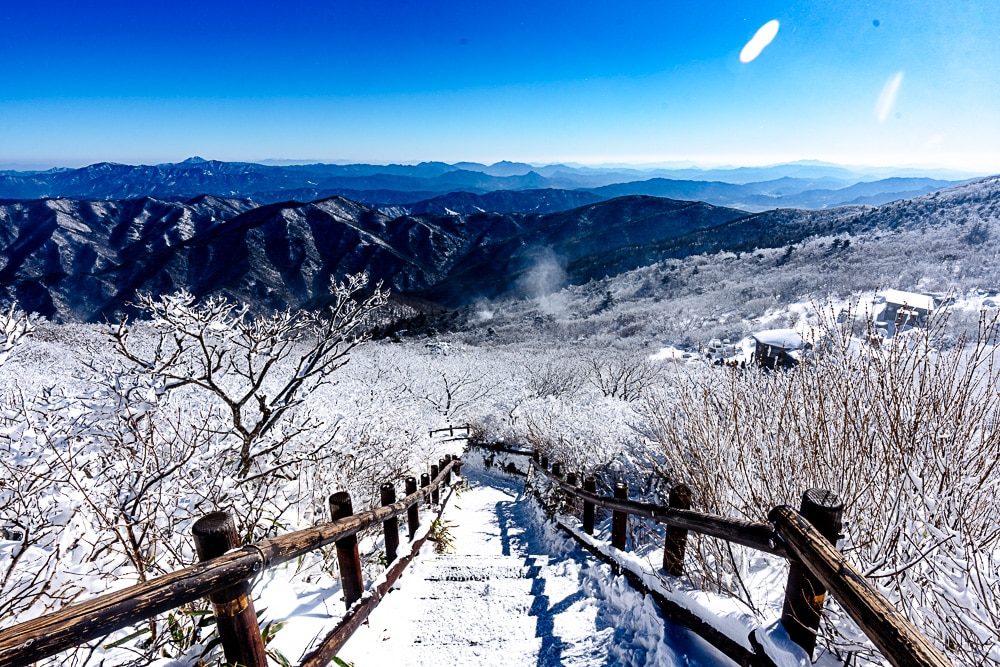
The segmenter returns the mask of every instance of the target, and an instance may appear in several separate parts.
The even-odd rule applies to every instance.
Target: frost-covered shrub
[[[943,322],[870,346],[851,336],[853,326],[838,326],[828,311],[821,328],[826,334],[811,361],[787,372],[706,368],[679,374],[645,403],[644,431],[659,444],[673,476],[694,488],[696,509],[758,521],[776,504],[798,505],[802,491],[812,487],[838,492],[845,505],[844,552],[909,618],[959,665],[1000,660],[1000,506],[995,502],[1000,470],[1000,361],[992,344],[1000,327],[996,317],[982,317],[975,336],[942,349]],[[717,542],[699,539],[692,560],[696,577],[734,591],[748,574],[749,558]],[[826,642],[837,650],[866,651],[849,637],[826,634]]]
[[[163,574],[194,562],[189,525],[205,513],[221,508],[233,512],[244,542],[323,521],[323,499],[335,488],[352,490],[363,506],[383,481],[397,481],[411,471],[407,440],[381,436],[378,408],[350,411],[352,432],[340,429],[340,411],[320,399],[331,386],[331,373],[344,365],[347,353],[366,340],[366,317],[386,300],[381,290],[356,301],[365,279],[359,276],[334,286],[333,306],[324,314],[282,312],[268,317],[248,317],[244,307],[215,298],[198,305],[187,295],[140,298],[153,320],[137,325],[123,322],[109,331],[119,356],[106,353],[94,328],[73,330],[76,379],[56,374],[39,380],[27,365],[2,381],[6,393],[0,401],[0,518],[5,532],[0,547],[5,557],[0,575],[0,607],[5,626],[59,608],[76,600]],[[185,647],[173,645],[177,622],[189,625],[181,634],[196,631],[196,616],[180,614],[173,619],[153,619],[128,643],[143,656],[174,655]],[[66,353],[58,347],[62,329],[54,328],[35,347],[38,358]],[[8,342],[22,339],[28,328],[25,321],[5,329]]]
[[[239,479],[271,474],[291,464],[292,457],[283,456],[290,442],[314,426],[307,421],[297,421],[296,410],[312,391],[328,382],[331,374],[346,363],[348,353],[367,338],[368,317],[387,302],[388,295],[377,286],[372,294],[359,300],[359,294],[367,285],[367,275],[361,274],[331,284],[332,305],[320,312],[286,310],[269,316],[249,317],[247,307],[214,296],[197,305],[193,296],[185,293],[164,296],[138,295],[137,305],[150,319],[156,341],[154,350],[143,350],[130,343],[131,330],[126,319],[111,329],[111,338],[119,354],[133,364],[134,371],[153,377],[165,392],[184,387],[205,395],[217,405],[230,435],[239,443],[235,449]]]

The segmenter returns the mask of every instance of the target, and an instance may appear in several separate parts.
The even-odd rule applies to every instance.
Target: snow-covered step
[[[496,578],[491,579],[456,581],[447,581],[448,586],[436,585],[430,586],[428,590],[421,595],[421,599],[440,599],[449,600],[457,597],[512,596],[527,596],[538,590],[543,585],[543,581],[533,578]]]
[[[531,599],[515,597],[499,598],[508,604],[498,604],[496,599],[487,604],[475,598],[463,599],[461,605],[450,605],[446,604],[426,605],[421,618],[400,622],[394,630],[412,638],[412,643],[451,644],[465,646],[473,646],[521,641],[527,641],[538,636],[538,618],[530,614],[532,607]]]
[[[436,599],[450,601],[460,598],[514,597],[523,595],[535,608],[542,601],[557,601],[579,592],[575,579],[565,577],[566,563],[548,556],[528,556],[513,557],[494,556],[478,557],[465,556],[445,557],[426,562],[422,569],[423,580],[419,591],[414,590],[414,594],[425,600]]]
[[[404,655],[397,654],[391,657],[392,662],[383,664],[381,654],[369,654],[373,659],[363,664],[370,665],[388,664],[403,665],[410,667],[439,667],[443,665],[468,666],[472,665],[505,667],[512,665],[538,665],[538,656],[544,653],[544,638],[533,638],[526,641],[511,641],[478,645],[467,645],[448,644],[440,645],[415,643],[407,648]]]
[[[435,559],[426,563],[428,573],[426,577],[427,581],[481,581],[497,579],[526,578],[530,579],[538,577],[543,568],[550,565],[549,556],[507,557],[490,556],[486,557],[464,556],[456,556]]]

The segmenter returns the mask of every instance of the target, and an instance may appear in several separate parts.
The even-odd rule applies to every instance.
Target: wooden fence
[[[439,504],[441,485],[450,488],[452,473],[460,473],[461,460],[450,456],[431,466],[431,473],[422,475],[419,489],[415,477],[406,479],[406,496],[397,502],[392,485],[382,486],[381,508],[353,515],[349,494],[339,492],[330,497],[332,521],[315,527],[264,540],[241,548],[231,516],[221,511],[210,514],[197,521],[193,528],[200,564],[131,587],[68,606],[55,612],[0,631],[0,664],[9,667],[21,667],[133,625],[206,596],[212,603],[227,663],[247,667],[266,667],[267,660],[250,593],[250,580],[264,571],[331,544],[336,546],[347,613],[339,623],[300,664],[304,667],[327,665],[339,649],[368,616],[419,549],[424,539],[413,540],[420,525],[419,504],[429,498],[432,503]],[[391,565],[378,586],[367,592],[363,588],[356,533],[383,523],[387,563]],[[412,547],[410,555],[397,558],[399,539],[398,517],[406,514]]]
[[[628,500],[628,487],[623,483],[616,484],[613,497],[597,495],[595,478],[564,471],[559,461],[549,467],[547,458],[534,451],[528,473],[539,471],[565,493],[583,502],[583,532],[593,535],[596,506],[612,511],[612,546],[623,552],[626,548],[627,515],[644,517],[666,525],[663,553],[663,571],[673,575],[682,575],[688,531],[692,531],[782,557],[790,562],[781,622],[791,638],[811,655],[815,647],[817,631],[826,595],[829,591],[890,663],[898,667],[906,666],[943,667],[952,665],[947,658],[850,564],[835,546],[841,527],[842,504],[834,492],[813,489],[806,491],[799,511],[783,505],[772,509],[768,516],[769,523],[756,523],[730,519],[691,510],[691,491],[684,483],[673,486],[667,506]],[[696,620],[689,626],[738,662],[749,663],[746,649],[704,627]]]
[[[129,588],[69,606],[57,612],[0,631],[0,665],[22,667],[207,596],[211,600],[227,663],[263,667],[267,662],[248,582],[261,572],[333,543],[336,548],[347,612],[340,622],[301,662],[302,667],[326,666],[373,610],[416,553],[424,539],[415,539],[420,522],[418,506],[424,500],[439,504],[441,485],[450,486],[452,472],[460,472],[461,461],[448,456],[421,477],[419,488],[415,478],[406,479],[406,496],[397,502],[392,485],[381,487],[381,508],[354,515],[346,492],[330,496],[332,522],[240,547],[231,516],[220,512],[201,518],[193,528],[199,564]],[[564,492],[582,501],[584,533],[593,535],[596,506],[612,511],[612,547],[625,551],[627,515],[641,516],[666,525],[663,553],[664,572],[681,576],[688,533],[692,531],[786,558],[791,561],[781,622],[793,640],[812,654],[825,596],[828,590],[889,661],[895,666],[945,667],[951,663],[845,559],[835,546],[841,526],[841,503],[834,493],[813,489],[804,494],[800,511],[783,506],[772,509],[765,524],[735,520],[691,510],[691,490],[681,483],[671,490],[667,506],[628,500],[628,486],[617,483],[612,498],[596,494],[596,479],[564,471],[559,461],[551,464],[536,451],[531,454],[528,475],[537,470]],[[389,568],[378,585],[366,592],[362,583],[356,533],[382,522]],[[685,616],[680,620],[736,661],[745,665],[755,663],[748,651],[675,604],[671,611]],[[399,517],[405,514],[412,543],[410,554],[399,558]],[[663,608],[672,605],[663,596],[651,591]],[[586,547],[602,559],[609,558],[584,541]],[[617,571],[629,576],[630,572],[612,559]],[[437,430],[455,438],[455,427]],[[633,574],[628,580],[645,589],[640,579]],[[522,450],[503,448],[515,454],[528,454]]]

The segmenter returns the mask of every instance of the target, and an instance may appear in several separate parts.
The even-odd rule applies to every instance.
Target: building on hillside
[[[884,301],[884,308],[876,312],[876,325],[879,330],[884,329],[888,337],[894,336],[898,332],[907,328],[926,326],[927,318],[936,308],[935,300],[931,296],[897,290],[886,290],[878,294]]]
[[[776,329],[763,331],[751,334],[754,345],[752,361],[761,367],[772,370],[790,368],[800,363],[802,352],[805,348],[804,340],[797,332],[791,329]]]
[[[709,342],[702,352],[706,360],[712,362],[721,363],[733,357],[736,352],[735,346],[731,343],[729,339],[722,339],[714,338]]]

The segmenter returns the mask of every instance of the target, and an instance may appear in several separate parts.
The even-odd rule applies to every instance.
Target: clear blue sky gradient
[[[0,164],[75,166],[105,160],[134,163],[178,161],[192,155],[225,160],[304,159],[376,162],[519,160],[528,162],[762,164],[801,159],[820,159],[850,164],[947,166],[985,173],[1000,172],[1000,1],[964,2],[704,2],[428,1],[276,2],[11,0],[0,7]],[[779,20],[778,36],[753,63],[741,64],[739,50],[765,22]],[[883,87],[901,71],[903,78],[891,107],[876,109]]]

